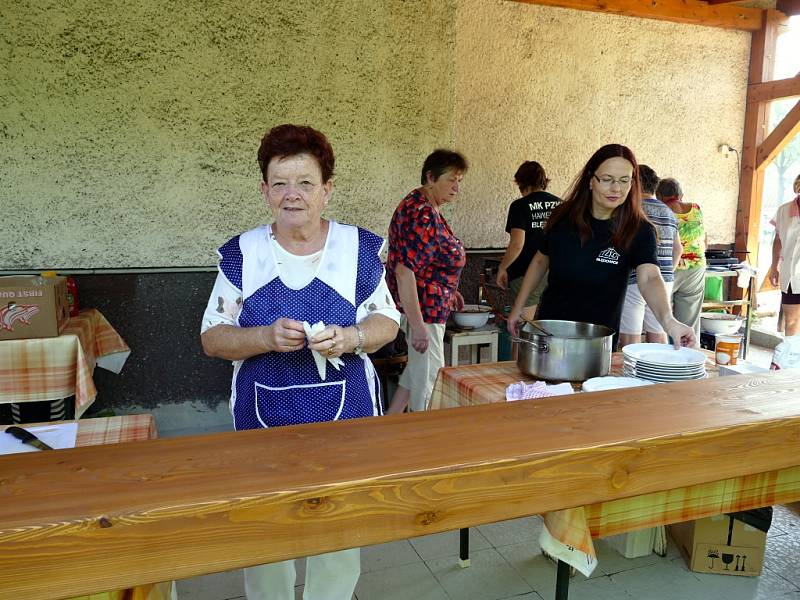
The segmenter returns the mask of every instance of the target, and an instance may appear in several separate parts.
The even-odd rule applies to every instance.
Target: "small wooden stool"
[[[486,344],[490,345],[490,362],[496,362],[498,359],[498,349],[499,329],[496,325],[488,324],[484,326],[470,330],[456,329],[448,329],[445,331],[444,342],[450,346],[450,353],[445,355],[449,357],[448,366],[454,366],[458,365],[459,350],[462,346],[466,346],[470,347],[470,360],[469,364],[475,364],[479,362],[479,345]]]

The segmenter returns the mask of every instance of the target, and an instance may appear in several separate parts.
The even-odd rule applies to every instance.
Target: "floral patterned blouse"
[[[452,295],[458,288],[461,272],[467,261],[464,248],[444,218],[426,199],[420,189],[415,189],[404,198],[395,211],[389,226],[389,251],[387,263],[387,282],[398,308],[402,310],[395,274],[395,267],[399,262],[415,273],[417,289],[423,321],[427,323],[445,323],[449,315],[449,302]]]
[[[706,233],[704,227],[702,212],[698,204],[692,203],[690,211],[683,213],[676,213],[680,240],[683,246],[683,252],[677,270],[700,268],[705,268],[706,263],[705,254],[705,241]]]

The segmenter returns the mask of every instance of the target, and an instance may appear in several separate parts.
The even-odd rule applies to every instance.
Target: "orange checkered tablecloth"
[[[793,502],[800,499],[800,466],[775,471],[702,484],[544,514],[545,532],[541,541],[544,548],[588,575],[596,564],[596,555],[592,541],[592,537],[601,537],[702,518],[719,514]],[[429,409],[453,408],[505,401],[505,392],[508,385],[522,381],[532,383],[536,378],[523,375],[514,362],[500,362],[441,368],[429,404]],[[621,375],[622,353],[615,353],[612,357],[611,375]],[[717,376],[716,367],[707,360],[708,376]]]
[[[138,441],[158,438],[154,415],[145,414],[100,418],[94,418],[75,421],[78,425],[76,441],[76,447]]]
[[[88,309],[71,318],[62,334],[57,337],[0,341],[0,403],[15,403],[59,399],[75,395],[75,416],[80,417],[96,397],[97,392],[92,377],[96,365],[119,373],[130,351],[129,347],[101,313],[95,309]]]
[[[428,406],[429,410],[477,405],[505,401],[506,389],[510,384],[521,382],[530,383],[538,380],[522,373],[515,362],[505,362],[485,363],[442,368],[434,386]],[[617,352],[612,355],[610,375],[621,376],[623,369],[623,356],[621,352]],[[718,377],[718,369],[713,360],[713,353],[704,351],[709,357],[706,361],[706,367],[709,377]],[[581,383],[573,383],[574,391],[580,391]]]

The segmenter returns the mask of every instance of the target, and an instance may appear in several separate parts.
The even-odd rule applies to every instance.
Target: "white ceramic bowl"
[[[701,313],[701,329],[705,332],[713,334],[732,334],[738,332],[742,323],[741,317],[725,313],[707,313]]]
[[[458,327],[467,328],[473,328],[485,326],[491,314],[491,308],[481,305],[465,305],[461,311],[452,311],[453,320]]]

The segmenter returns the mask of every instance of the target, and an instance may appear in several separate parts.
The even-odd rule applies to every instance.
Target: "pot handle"
[[[549,345],[545,342],[541,342],[539,343],[517,337],[510,336],[510,339],[513,341],[526,344],[534,347],[538,353],[545,353],[549,352]]]

